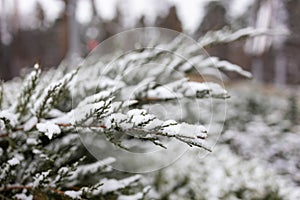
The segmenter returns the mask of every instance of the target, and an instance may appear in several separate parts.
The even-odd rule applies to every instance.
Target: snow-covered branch
[[[103,142],[109,142],[119,147],[129,149],[125,144],[133,141],[142,145],[146,142],[168,149],[168,140],[178,141],[193,147],[199,147],[207,151],[211,151],[209,146],[205,142],[210,134],[204,126],[198,123],[187,123],[185,118],[179,119],[173,116],[178,110],[174,109],[171,117],[161,115],[152,111],[148,108],[154,104],[170,106],[176,99],[183,102],[183,108],[187,108],[190,102],[201,100],[206,101],[210,98],[224,99],[229,97],[228,92],[218,83],[195,80],[191,81],[187,78],[193,70],[202,73],[209,68],[233,71],[247,77],[252,76],[240,67],[227,61],[222,61],[218,58],[210,57],[198,50],[205,46],[219,43],[230,42],[246,36],[254,36],[253,29],[246,29],[234,33],[224,30],[214,34],[210,33],[200,40],[200,45],[191,46],[186,44],[184,38],[180,36],[165,44],[155,44],[148,48],[141,48],[124,54],[116,59],[114,53],[102,59],[91,57],[96,62],[86,62],[78,69],[68,72],[68,68],[63,66],[41,73],[40,67],[36,65],[24,82],[20,81],[7,82],[0,86],[0,153],[0,194],[12,198],[23,198],[35,195],[37,191],[45,196],[58,195],[57,198],[68,197],[76,199],[82,198],[111,199],[142,199],[149,192],[149,187],[145,187],[139,175],[134,176],[124,173],[115,173],[112,167],[113,162],[119,162],[114,158],[108,158],[98,161],[89,153],[81,142],[79,135],[88,137],[92,133],[102,137]],[[203,111],[209,107],[204,104]],[[150,65],[157,62],[160,65]]]

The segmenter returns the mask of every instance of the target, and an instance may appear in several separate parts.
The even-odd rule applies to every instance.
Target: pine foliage
[[[219,43],[231,42],[242,37],[256,35],[254,30],[245,29],[234,32],[224,31],[210,32],[199,40],[200,45],[189,46],[182,43],[180,36],[167,44],[156,44],[156,48],[140,49],[124,55],[115,60],[112,64],[110,58],[88,62],[76,69],[70,70],[63,66],[41,73],[40,65],[35,65],[31,73],[22,81],[17,80],[5,83],[0,88],[0,104],[1,108],[0,117],[0,197],[7,198],[30,199],[34,197],[72,199],[88,198],[103,199],[144,199],[151,188],[142,184],[140,175],[132,175],[124,173],[118,177],[110,165],[117,161],[111,157],[101,160],[97,160],[89,154],[81,143],[78,133],[87,134],[91,131],[104,136],[109,141],[120,148],[129,149],[125,142],[133,140],[144,142],[146,141],[167,149],[166,141],[171,140],[177,140],[192,147],[199,147],[211,152],[210,148],[204,143],[208,134],[206,128],[200,124],[190,124],[172,119],[165,119],[147,111],[147,105],[154,103],[166,104],[181,98],[190,100],[212,98],[224,99],[229,97],[227,92],[220,84],[209,82],[198,82],[189,80],[186,75],[196,70],[204,73],[206,69],[213,68],[236,72],[247,77],[252,76],[237,65],[201,53],[201,48]],[[133,68],[152,62],[163,63],[159,66],[139,68],[138,72],[132,74]],[[169,57],[165,49],[185,56],[187,59],[173,59]],[[104,70],[106,65],[113,65],[108,70]]]

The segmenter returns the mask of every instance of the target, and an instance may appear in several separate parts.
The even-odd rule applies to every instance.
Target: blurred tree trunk
[[[252,73],[254,77],[257,81],[262,82],[264,81],[264,69],[263,62],[261,57],[253,57],[252,62]]]
[[[22,62],[23,55],[22,54],[20,50],[21,50],[21,43],[19,25],[19,2],[18,0],[14,0],[14,8],[12,33],[13,37],[12,46],[12,54],[10,57],[12,64],[10,67],[11,67],[11,76],[13,77],[19,75],[20,68],[19,67]]]
[[[285,48],[286,48],[287,62],[288,65],[287,70],[287,75],[290,83],[296,84],[300,84],[300,58],[299,54],[300,44],[300,28],[299,24],[300,12],[299,13],[300,7],[300,1],[298,0],[290,0],[285,2],[286,4],[286,8],[288,11],[288,18],[287,23],[291,34],[287,40]]]
[[[274,36],[275,41],[277,41],[275,44],[274,48],[275,54],[275,62],[274,60],[275,68],[275,77],[274,82],[279,85],[284,85],[288,82],[287,71],[287,63],[288,65],[287,58],[287,49],[285,48],[287,36]],[[276,29],[278,25],[279,27],[280,28],[284,29],[289,29],[287,25],[286,26],[288,19],[288,13],[285,2],[281,0],[274,0],[273,3],[273,7],[274,11],[273,13],[274,17],[273,18],[273,22]]]
[[[8,53],[9,49],[8,46],[11,35],[10,34],[8,31],[8,25],[5,11],[4,12],[0,13],[1,20],[0,23],[1,30],[0,28],[0,37],[1,41],[0,46],[0,79],[8,80],[7,79],[11,77],[10,67],[10,63],[8,58],[10,54]],[[6,6],[5,4],[5,0],[1,0],[1,5],[4,10]]]
[[[286,84],[287,73],[286,64],[287,64],[286,59],[285,53],[281,49],[276,51],[275,64],[275,83],[279,85],[282,85]]]
[[[80,56],[81,54],[80,47],[79,32],[78,23],[76,19],[76,12],[77,4],[77,0],[66,0],[67,5],[66,3],[68,22],[68,47],[67,58],[71,59],[74,57]]]
[[[92,9],[92,14],[94,20],[94,17],[97,17],[97,13],[96,4],[95,0],[89,0],[91,1]]]

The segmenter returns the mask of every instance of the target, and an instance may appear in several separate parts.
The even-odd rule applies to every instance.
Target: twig
[[[7,133],[2,133],[0,134],[0,138],[8,137],[10,133],[11,132],[5,132]],[[21,131],[25,129],[22,127],[17,127],[19,128],[15,128],[10,131]]]
[[[57,123],[55,124],[61,127],[69,127],[74,126],[74,127],[78,126],[76,127],[87,128],[101,128],[106,129],[106,126],[102,125],[92,126],[76,125],[75,125],[68,123]]]
[[[19,185],[21,186],[13,186],[5,187],[0,189],[0,193],[3,192],[12,190],[16,190],[25,189],[32,190],[36,189],[31,186],[25,186]],[[62,195],[64,195],[65,192],[54,188],[49,188],[49,190],[55,193]]]
[[[106,126],[102,125],[94,126],[89,126],[75,125],[68,123],[57,123],[55,124],[61,127],[69,127],[74,126],[85,128],[104,128],[105,130]],[[4,138],[9,136],[10,132],[8,132],[0,134],[0,138]],[[19,127],[12,130],[13,131],[23,131],[24,129],[23,127]]]

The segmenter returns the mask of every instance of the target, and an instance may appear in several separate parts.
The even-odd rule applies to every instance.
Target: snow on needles
[[[138,181],[141,177],[140,175],[136,175],[123,179],[119,180],[113,179],[104,179],[99,183],[104,184],[97,190],[93,191],[94,194],[106,194],[106,193],[122,189],[132,184],[133,183]]]
[[[4,120],[8,120],[8,122],[12,127],[16,126],[18,122],[17,117],[16,115],[12,113],[7,110],[2,110],[4,111],[0,111],[0,129],[2,129],[2,125],[3,127],[5,122],[2,121]]]
[[[162,124],[163,130],[162,128],[162,133],[167,135],[170,136],[177,136],[193,139],[197,138],[204,139],[207,137],[207,131],[205,127],[201,125],[191,125],[186,123],[178,124],[176,121],[172,120],[168,120]]]
[[[73,199],[81,199],[82,191],[75,191],[71,190],[69,191],[65,191],[64,194],[72,198]]]
[[[147,131],[151,131],[156,129],[160,129],[158,131],[167,136],[171,136],[172,137],[176,135],[182,137],[190,138],[192,139],[199,138],[203,139],[207,137],[207,131],[204,126],[200,125],[192,125],[185,123],[178,124],[176,121],[172,120],[163,121],[158,119],[152,114],[148,114],[146,110],[142,109],[133,109],[129,111],[128,110],[127,115],[120,113],[115,113],[109,116],[105,121],[105,125],[107,129],[118,127],[125,131],[131,129],[135,128],[138,126],[143,127]]]
[[[99,188],[95,189],[92,191],[93,195],[105,194],[110,192],[117,191],[123,189],[136,182],[140,180],[141,176],[139,175],[135,175],[130,177],[129,177],[119,180],[113,179],[109,179],[105,178],[103,179],[99,182],[100,186]],[[64,194],[74,199],[80,199],[83,192],[82,190],[77,191],[69,190],[70,191],[65,191],[65,193]]]
[[[20,164],[20,162],[18,158],[15,157],[13,158],[9,160],[8,159],[8,163],[10,166],[14,166]]]
[[[52,139],[53,135],[58,134],[62,133],[61,132],[61,130],[59,126],[51,122],[46,122],[44,123],[38,123],[36,126],[36,127],[39,131],[43,133],[50,139]]]
[[[33,116],[35,117],[30,118],[24,125],[24,131],[28,131],[32,129],[37,123],[38,121],[37,117]]]
[[[79,166],[72,174],[70,178],[71,179],[75,179],[80,175],[84,175],[90,173],[94,173],[98,171],[98,170],[107,166],[111,164],[116,161],[116,159],[112,157],[110,157],[103,160],[98,161],[94,163],[83,165]]]

